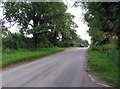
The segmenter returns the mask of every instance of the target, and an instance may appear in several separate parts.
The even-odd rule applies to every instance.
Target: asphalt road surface
[[[30,63],[15,67],[15,68],[10,69],[6,71],[3,71],[2,76],[2,86],[5,87],[100,87],[96,84],[90,79],[85,71],[86,67],[86,62],[87,48],[72,48],[74,49],[65,50],[67,51],[57,53],[40,59],[41,60],[34,61]]]

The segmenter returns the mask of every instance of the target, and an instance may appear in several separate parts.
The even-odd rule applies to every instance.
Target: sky
[[[78,25],[78,29],[77,27],[76,30],[77,35],[81,35],[80,36],[84,41],[85,39],[88,40],[89,43],[91,43],[90,38],[91,40],[91,38],[88,33],[87,30],[90,28],[87,26],[87,22],[86,24],[84,20],[83,17],[84,19],[83,13],[85,12],[80,6],[76,7],[73,7],[74,1],[75,0],[67,0],[67,1],[69,5],[68,4],[68,8],[67,12],[68,12],[75,16],[76,17],[72,20]]]
[[[84,19],[83,13],[84,11],[80,6],[76,8],[77,7],[72,7],[74,3],[74,0],[67,0],[68,4],[69,4],[68,7],[67,12],[68,12],[75,16],[76,17],[72,20],[78,25],[78,29],[77,27],[76,30],[77,35],[81,35],[80,36],[84,41],[85,39],[88,40],[89,43],[91,43],[90,38],[91,40],[91,38],[87,32],[87,31],[89,28],[85,22],[84,24],[83,17]],[[17,27],[16,23],[14,26],[9,29],[12,33],[18,32],[19,30]],[[0,9],[0,19],[3,17],[1,13],[2,11],[2,9]]]

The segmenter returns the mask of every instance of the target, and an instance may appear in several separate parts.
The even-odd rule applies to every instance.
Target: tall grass
[[[100,77],[108,82],[112,83],[115,87],[118,87],[119,86],[118,81],[118,51],[115,46],[114,46],[110,44],[106,45],[105,45],[97,47],[90,48],[89,47],[88,52],[90,56],[90,57],[88,61],[90,65],[92,72],[93,73],[98,76],[100,76]]]
[[[12,50],[9,49],[10,52],[3,52],[2,57],[2,67],[6,67],[13,64],[19,63],[23,61],[27,61],[34,60],[34,58],[43,57],[43,56],[50,55],[50,54],[62,51],[66,50],[63,48],[59,48],[55,47],[53,48],[41,48],[34,51],[29,51],[24,49],[16,50],[18,51],[14,50],[13,49],[13,53]]]

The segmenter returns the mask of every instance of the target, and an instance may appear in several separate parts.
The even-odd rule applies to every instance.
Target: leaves
[[[85,13],[85,17],[84,15],[86,21],[88,22],[88,26],[90,27],[89,31],[88,31],[90,36],[91,36],[93,41],[95,42],[93,43],[97,42],[99,44],[108,37],[104,37],[104,32],[108,32],[110,35],[113,34],[115,35],[113,36],[118,36],[118,33],[120,36],[120,30],[119,32],[113,29],[120,29],[116,27],[118,27],[119,26],[120,22],[120,18],[119,16],[120,12],[117,10],[120,10],[120,3],[104,2],[86,2],[88,3],[83,3],[84,8],[89,10]],[[110,29],[111,24],[114,24],[114,28],[115,26],[116,28]]]
[[[71,41],[77,39],[77,35],[75,31],[75,28],[77,28],[77,24],[72,21],[74,20],[71,20],[75,17],[69,13],[66,12],[67,8],[67,6],[63,3],[59,2],[50,2],[52,3],[44,2],[30,2],[28,3],[24,2],[5,2],[4,5],[4,10],[5,8],[4,14],[5,12],[5,19],[6,17],[7,21],[12,22],[16,21],[17,23],[21,28],[20,32],[24,35],[24,33],[28,34],[32,34],[33,36],[33,40],[36,47],[42,39],[46,40],[45,39],[49,40],[55,47],[57,45],[57,41],[61,40],[71,44]],[[33,23],[30,22],[33,21]],[[31,29],[30,27],[31,25]],[[60,37],[61,35],[61,39]]]

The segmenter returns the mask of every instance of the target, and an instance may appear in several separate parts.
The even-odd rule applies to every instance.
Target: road
[[[4,87],[97,87],[99,86],[94,83],[93,83],[91,79],[90,79],[85,71],[86,67],[86,62],[87,48],[72,48],[74,49],[65,50],[67,51],[57,53],[40,59],[41,60],[34,61],[30,63],[15,67],[15,68],[10,69],[6,71],[3,71],[2,76],[3,80],[2,81],[3,84],[1,85]]]

